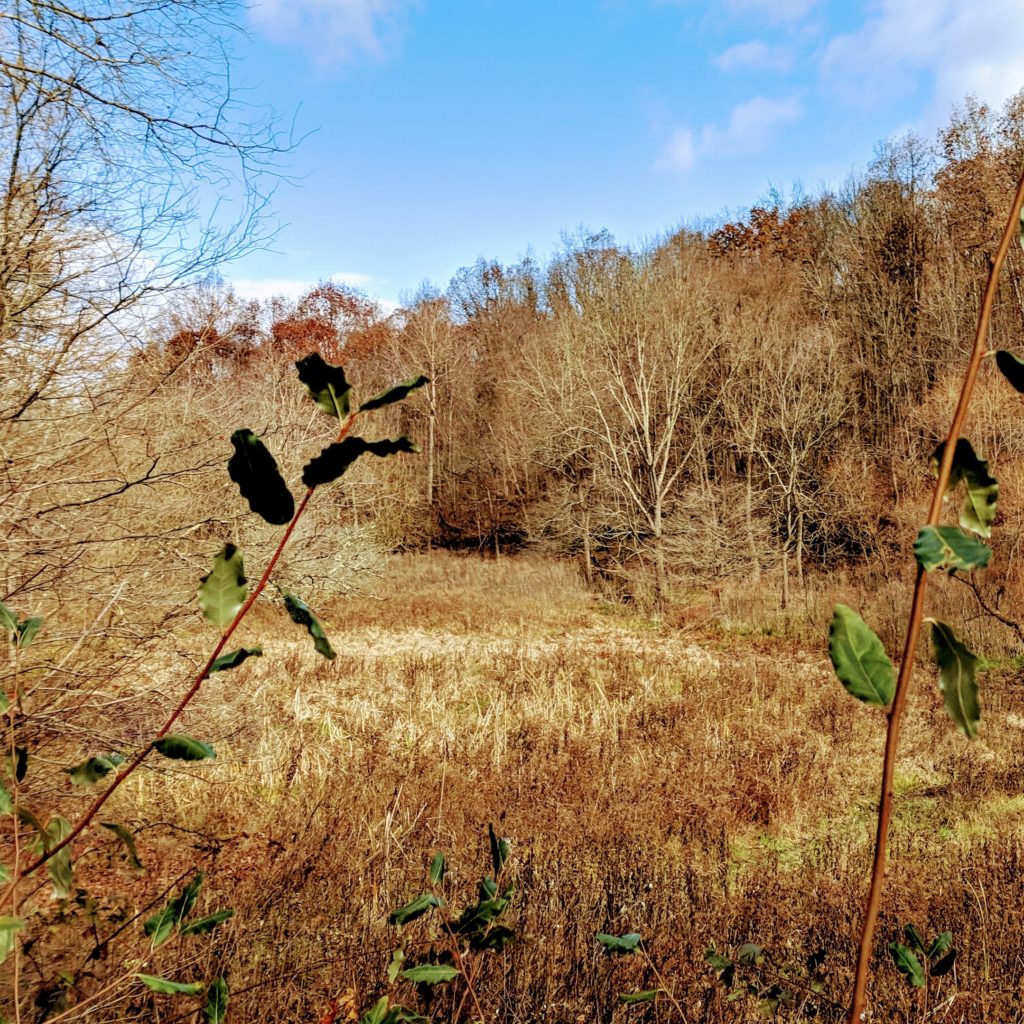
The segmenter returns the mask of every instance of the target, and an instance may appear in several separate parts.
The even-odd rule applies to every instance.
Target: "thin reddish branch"
[[[886,848],[894,794],[894,776],[900,732],[922,622],[927,575],[919,566],[916,576],[903,654],[888,722],[874,856],[867,904],[863,920],[849,1024],[861,1024],[865,1007],[868,977],[886,864]],[[992,314],[1002,269],[1013,240],[1018,237],[1021,209],[1024,204],[1024,174],[1022,174],[997,252],[992,260],[979,314],[973,347],[958,402],[943,451],[926,525],[937,525],[941,516],[943,498],[949,483],[955,450],[966,417],[981,363],[987,351]]]
[[[219,639],[204,665],[178,704],[153,738],[158,739],[166,735],[199,691],[217,658],[264,589],[284,549],[293,533],[315,490],[312,486],[307,491],[279,542],[263,573],[246,601]],[[71,843],[86,829],[109,798],[140,766],[154,748],[151,743],[135,755],[120,771],[105,791],[97,797],[67,837],[30,863],[15,880],[26,877]],[[340,442],[349,432],[358,412],[351,412],[342,424],[335,441]],[[14,886],[13,880],[7,892]]]

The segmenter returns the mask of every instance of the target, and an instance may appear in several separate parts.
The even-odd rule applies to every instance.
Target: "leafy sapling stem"
[[[225,666],[217,663],[227,643],[264,590],[317,487],[338,478],[357,457],[366,452],[381,456],[419,450],[408,438],[370,442],[348,437],[361,409],[350,409],[351,390],[342,368],[329,365],[316,353],[297,362],[298,376],[320,408],[341,421],[335,441],[307,466],[303,476],[308,487],[256,585],[224,628],[217,643],[181,699],[155,735],[153,742],[138,752],[121,767],[109,785],[93,802],[75,825],[22,870],[15,873],[5,892],[5,901],[10,899],[18,878],[29,875],[67,849],[90,824],[112,795],[141,765],[171,730],[211,673]],[[273,458],[249,430],[239,430],[231,438],[236,451],[229,463],[229,473],[253,508],[270,523],[283,523],[282,509],[286,509],[291,496],[278,493],[284,486]],[[424,376],[399,385],[364,405],[372,410],[399,400],[428,381]],[[314,637],[319,625],[310,612],[308,626]],[[326,463],[318,472],[310,474],[310,466]],[[233,665],[244,660],[244,656],[233,659]]]
[[[893,804],[895,771],[901,727],[924,614],[924,600],[930,566],[925,566],[919,557],[902,656],[888,717],[875,845],[867,900],[863,920],[848,1024],[860,1024],[865,1018],[867,987],[886,864],[887,842]],[[938,527],[946,493],[953,475],[955,456],[982,362],[989,354],[988,342],[994,305],[1002,269],[1013,241],[1019,236],[1021,211],[1024,206],[1024,177],[1022,173],[996,254],[992,259],[979,313],[974,341],[959,397],[946,440],[937,461],[937,478],[924,530]],[[1018,382],[1017,359],[1008,353],[997,353],[996,360],[999,368],[1016,388]],[[936,647],[942,668],[942,657],[952,657],[963,663],[965,648],[949,649],[944,632],[936,627]],[[947,707],[953,713],[948,696]],[[963,567],[946,564],[945,568]]]
[[[285,547],[308,504],[315,488],[309,488],[276,548],[261,577],[246,602],[223,632],[204,665],[178,704],[156,733],[155,741],[166,736],[199,691],[225,646],[265,587]],[[88,827],[100,810],[113,794],[144,762],[154,748],[151,743],[128,761],[104,792],[100,794],[67,836],[62,841],[43,853],[24,869],[23,876],[30,874],[71,843]],[[356,414],[352,413],[342,426],[338,439],[342,439],[350,430]]]

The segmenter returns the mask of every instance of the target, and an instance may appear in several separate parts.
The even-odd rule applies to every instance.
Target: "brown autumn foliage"
[[[364,1009],[382,993],[396,934],[386,916],[416,890],[433,849],[449,852],[453,901],[462,902],[482,869],[486,821],[512,837],[518,943],[480,968],[479,997],[493,1021],[671,1019],[666,1005],[627,1012],[616,992],[657,984],[644,964],[602,958],[593,933],[640,930],[689,1020],[761,1020],[755,999],[728,1003],[703,951],[757,940],[787,969],[826,948],[826,993],[782,1008],[779,1019],[841,1019],[866,858],[881,722],[852,704],[830,675],[821,640],[834,599],[859,606],[892,651],[903,614],[910,544],[1000,217],[1024,156],[1024,99],[997,113],[968,101],[932,147],[912,137],[883,147],[864,175],[833,193],[764,205],[713,232],[679,231],[643,252],[624,249],[605,233],[570,239],[548,265],[477,263],[389,315],[354,291],[325,281],[297,301],[243,302],[215,278],[196,285],[128,336],[78,329],[59,360],[27,321],[0,320],[15,371],[0,382],[2,601],[47,623],[37,642],[4,669],[25,691],[16,741],[33,752],[21,795],[32,807],[73,818],[87,800],[62,771],[91,755],[143,745],[211,644],[194,611],[194,586],[225,539],[239,544],[251,576],[270,553],[278,533],[251,515],[224,471],[230,432],[246,425],[265,439],[295,492],[303,462],[333,435],[296,386],[292,362],[311,350],[343,365],[363,397],[423,371],[432,382],[375,421],[381,436],[412,435],[423,454],[356,466],[340,485],[318,493],[274,579],[318,608],[340,655],[320,662],[270,600],[258,606],[241,642],[265,644],[265,657],[210,681],[184,725],[217,747],[216,765],[145,771],[113,799],[109,817],[133,831],[147,873],[133,872],[114,838],[94,835],[77,852],[76,897],[53,903],[45,886],[22,896],[29,938],[14,987],[23,1019],[151,1020],[179,1013],[130,980],[136,970],[183,980],[229,973],[233,1020],[330,1020],[332,1006]],[[881,934],[895,939],[906,920],[956,934],[959,968],[923,1001],[877,955],[876,1019],[1008,1022],[1020,1015],[1020,673],[1024,457],[1019,397],[990,379],[968,429],[1003,485],[994,570],[970,585],[951,580],[941,600],[996,666],[986,677],[984,743],[954,740],[925,666],[909,720],[892,876]],[[206,945],[177,942],[152,952],[139,926],[197,864],[208,874],[202,908],[231,904],[236,917]],[[1024,326],[1024,263],[1014,253],[996,314],[994,344],[1013,348]],[[50,238],[8,269],[19,288],[36,288]],[[399,996],[443,1021],[458,1007],[399,982]],[[12,224],[23,217],[21,194],[7,199]],[[12,863],[13,837],[5,832],[0,861]]]

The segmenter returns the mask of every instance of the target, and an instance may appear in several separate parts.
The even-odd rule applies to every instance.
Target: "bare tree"
[[[20,357],[18,385],[3,394],[0,415],[19,418],[73,365],[77,349],[86,336],[133,328],[124,314],[153,291],[201,273],[252,245],[267,194],[265,174],[279,149],[271,124],[242,124],[230,90],[226,44],[233,4],[216,0],[146,0],[136,5],[105,0],[74,7],[36,0],[12,0],[0,10],[0,279],[4,300],[0,316],[0,342]]]
[[[654,564],[657,601],[664,602],[669,590],[665,548],[666,524],[676,490],[687,472],[695,470],[691,457],[701,448],[708,415],[716,402],[713,383],[717,344],[706,261],[700,253],[633,254],[613,248],[599,237],[598,244],[568,253],[555,269],[550,289],[558,311],[553,336],[561,366],[556,373],[542,373],[534,384],[542,396],[553,387],[564,390],[567,377],[583,418],[573,445],[577,452],[591,451],[604,466],[604,477],[612,486],[632,539],[641,553],[649,552]]]

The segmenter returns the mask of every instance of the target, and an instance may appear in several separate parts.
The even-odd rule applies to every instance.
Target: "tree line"
[[[855,560],[896,543],[900,499],[923,484],[917,466],[937,443],[948,374],[968,343],[998,224],[1024,155],[1023,93],[997,111],[968,99],[931,144],[912,135],[880,146],[868,168],[837,189],[770,200],[733,221],[710,228],[678,230],[642,250],[621,246],[606,232],[571,236],[544,266],[529,258],[507,266],[483,260],[460,270],[444,290],[425,284],[404,307],[388,314],[351,289],[325,281],[297,300],[243,301],[218,279],[206,279],[167,300],[100,369],[75,371],[99,399],[75,399],[90,442],[73,446],[76,469],[65,486],[58,465],[72,450],[46,441],[46,492],[20,490],[9,535],[26,547],[24,522],[60,521],[61,552],[36,535],[38,562],[22,559],[10,585],[33,588],[56,569],[101,571],[97,565],[142,558],[170,576],[200,558],[189,546],[244,524],[209,520],[196,496],[228,485],[217,476],[226,439],[225,409],[257,431],[274,423],[285,445],[312,429],[287,386],[292,361],[312,350],[341,365],[365,392],[422,371],[431,381],[402,411],[395,428],[419,440],[423,454],[361,469],[360,487],[337,492],[295,574],[340,585],[359,552],[437,547],[502,554],[530,548],[577,561],[586,577],[629,597],[662,602],[684,581],[740,575],[776,579],[783,604],[808,570]],[[1012,406],[983,408],[978,438],[997,461],[1024,454]],[[1010,342],[1022,328],[1022,254],[1013,253],[994,330]],[[28,412],[18,420],[52,432],[54,420]]]

